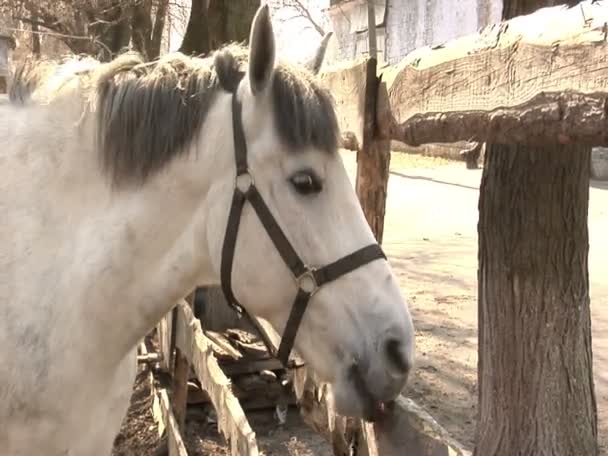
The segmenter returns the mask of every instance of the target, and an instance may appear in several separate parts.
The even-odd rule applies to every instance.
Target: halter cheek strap
[[[379,244],[371,244],[319,269],[313,268],[305,264],[297,254],[257,189],[253,177],[248,168],[246,143],[242,126],[241,107],[235,92],[232,96],[232,112],[236,173],[234,191],[222,250],[221,265],[221,278],[222,288],[227,301],[241,314],[245,311],[233,294],[232,284],[232,271],[240,222],[243,208],[246,202],[250,203],[280,255],[292,274],[298,289],[282,338],[278,351],[272,354],[278,358],[284,366],[288,365],[289,356],[294,344],[297,332],[311,297],[320,287],[345,275],[377,259],[387,259]]]

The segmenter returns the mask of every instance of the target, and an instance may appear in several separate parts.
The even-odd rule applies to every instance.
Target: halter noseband
[[[232,290],[232,269],[242,210],[246,201],[250,202],[270,238],[292,274],[298,287],[298,291],[287,322],[278,351],[271,354],[277,357],[284,366],[288,366],[288,360],[302,319],[311,297],[321,286],[377,259],[387,259],[379,244],[371,244],[319,269],[308,266],[300,258],[285,235],[258,191],[248,167],[246,142],[242,125],[241,104],[237,99],[236,89],[232,96],[232,116],[236,170],[235,187],[222,249],[221,266],[221,277],[222,289],[229,304],[242,314],[244,310],[235,297]]]

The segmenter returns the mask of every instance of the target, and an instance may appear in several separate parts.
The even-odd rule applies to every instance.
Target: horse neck
[[[219,274],[210,257],[207,228],[210,189],[229,166],[235,166],[229,161],[233,156],[230,129],[230,98],[220,94],[208,114],[199,136],[188,153],[176,158],[141,187],[112,190],[107,184],[107,179],[100,175],[91,179],[96,190],[94,197],[81,201],[80,210],[84,213],[76,237],[83,242],[78,262],[89,265],[84,282],[92,285],[82,291],[81,300],[89,306],[86,310],[87,320],[106,323],[101,325],[96,323],[88,331],[97,331],[98,343],[103,343],[111,363],[119,359],[135,345],[178,300],[200,285],[218,283]]]

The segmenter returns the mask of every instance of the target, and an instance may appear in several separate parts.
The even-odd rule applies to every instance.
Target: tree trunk
[[[157,0],[154,9],[152,0],[142,0],[134,5],[131,20],[131,33],[133,45],[136,51],[142,54],[146,60],[155,60],[160,54],[160,50],[168,6],[168,0]]]
[[[251,23],[256,12],[260,5],[260,0],[233,0],[229,2],[221,0],[192,0],[192,6],[188,26],[181,46],[180,51],[188,54],[201,55],[207,54],[212,50],[216,49],[229,42],[244,42],[248,39]]]
[[[36,58],[40,58],[41,54],[41,46],[39,30],[38,21],[39,21],[38,16],[36,12],[32,12],[31,16],[32,20],[31,28],[32,34],[32,53]]]
[[[545,148],[487,144],[479,204],[479,255],[478,288],[479,359],[478,372],[479,394],[479,419],[475,455],[480,456],[544,456],[597,455],[597,415],[593,381],[588,266],[588,212],[590,149],[574,145]],[[505,19],[558,2],[504,0]]]
[[[503,11],[502,15],[503,19],[509,19],[521,15],[526,15],[532,13],[540,8],[561,5],[566,5],[570,7],[576,6],[581,0],[503,0]]]
[[[476,454],[480,456],[545,455],[597,455],[597,416],[592,374],[591,332],[587,257],[588,253],[587,213],[588,209],[590,149],[573,146],[562,146],[553,149],[516,146],[493,145],[487,150],[481,188],[479,210],[479,424]]]
[[[149,58],[152,59],[156,58],[160,55],[163,31],[164,31],[169,1],[167,0],[158,0],[156,8],[154,25],[148,51]]]
[[[208,11],[208,0],[192,0],[190,15],[186,31],[181,45],[179,51],[185,54],[194,55],[205,55],[210,51],[209,38]]]
[[[260,0],[232,0],[228,2],[220,0],[210,0],[209,7],[209,16],[210,43],[211,49],[216,49],[229,42],[243,42],[248,41],[252,21],[256,12],[260,5]]]
[[[112,2],[110,6],[100,14],[100,18],[96,18],[97,25],[90,27],[97,41],[98,54],[98,58],[104,61],[108,61],[112,59],[126,48],[129,44],[131,37],[131,29],[130,16],[118,0]]]

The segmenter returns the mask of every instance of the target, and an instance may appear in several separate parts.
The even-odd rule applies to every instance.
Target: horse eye
[[[290,179],[291,184],[292,184],[297,192],[303,195],[309,195],[314,193],[318,193],[322,190],[322,186],[321,181],[318,177],[314,172],[309,170],[310,171],[300,171],[293,175]]]

